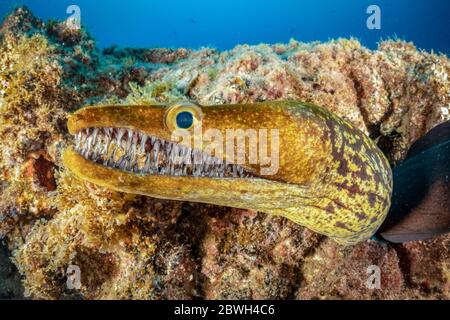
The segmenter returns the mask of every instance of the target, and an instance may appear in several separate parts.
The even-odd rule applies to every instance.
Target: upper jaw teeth
[[[106,166],[130,172],[147,175],[192,176],[198,177],[249,178],[253,176],[241,166],[225,162],[221,159],[209,155],[199,150],[193,149],[183,145],[161,139],[135,130],[120,128],[88,128],[78,131],[75,135],[75,150],[87,159]]]

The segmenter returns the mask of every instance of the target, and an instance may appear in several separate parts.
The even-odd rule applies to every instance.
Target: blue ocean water
[[[366,46],[375,49],[379,40],[396,37],[413,42],[420,48],[450,54],[450,1],[444,0],[269,0],[127,0],[0,0],[0,17],[4,15],[13,8],[20,5],[26,5],[41,19],[66,19],[69,15],[65,12],[68,6],[74,4],[80,7],[82,22],[96,39],[100,48],[116,44],[120,46],[143,47],[192,47],[211,46],[221,49],[228,49],[243,43],[253,44],[262,43],[286,42],[293,38],[304,42],[318,40],[324,41],[334,38],[355,36]],[[381,11],[381,29],[368,30],[366,22],[370,15],[366,11],[370,5],[377,5]]]

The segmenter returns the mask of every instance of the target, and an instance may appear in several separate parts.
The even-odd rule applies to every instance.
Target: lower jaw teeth
[[[215,158],[196,150],[135,131],[121,128],[89,128],[78,132],[75,136],[75,150],[85,158],[101,165],[129,172],[146,175],[189,176],[199,177],[248,178],[252,176],[237,164],[223,163],[221,159]]]

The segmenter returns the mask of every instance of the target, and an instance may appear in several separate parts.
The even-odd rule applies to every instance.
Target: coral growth
[[[2,188],[2,196],[0,200],[0,205],[4,221],[14,221],[19,224],[24,220],[50,215],[53,211],[52,204],[52,191],[56,190],[53,183],[54,163],[61,146],[64,142],[64,135],[65,103],[66,95],[60,85],[61,75],[61,68],[54,58],[51,47],[46,38],[40,35],[14,37],[10,34],[5,34],[0,49],[0,82],[2,86],[0,93],[0,134],[2,138],[2,145],[0,151],[0,176]],[[41,168],[44,161],[48,161],[47,176],[44,182],[40,178],[41,172],[36,172],[36,168]],[[0,227],[0,234],[9,233],[7,223],[2,223]]]
[[[114,192],[76,180],[61,166],[60,153],[71,141],[65,126],[66,114],[84,105],[96,103],[146,103],[156,101],[192,100],[201,104],[237,103],[281,99],[298,99],[324,106],[353,123],[376,140],[393,164],[403,157],[411,144],[438,123],[449,119],[450,97],[450,64],[447,56],[419,51],[410,43],[399,41],[383,41],[375,52],[365,48],[353,39],[341,39],[325,43],[301,43],[294,40],[287,44],[249,46],[243,45],[222,53],[208,48],[198,50],[138,49],[109,48],[101,52],[84,29],[74,30],[59,22],[42,23],[25,8],[19,8],[5,19],[0,31],[0,237],[7,243],[24,283],[27,294],[34,298],[89,298],[150,299],[201,298],[222,299],[317,298],[374,299],[407,298],[450,298],[450,236],[400,245],[385,244],[372,241],[346,248],[282,218],[244,210],[162,200]],[[382,274],[380,289],[369,289],[365,284],[369,265],[380,266]],[[81,288],[70,289],[66,286],[67,268],[71,265],[79,266],[81,273]]]

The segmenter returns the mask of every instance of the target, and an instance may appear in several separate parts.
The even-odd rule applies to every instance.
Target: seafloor
[[[450,234],[430,240],[395,245],[372,241],[349,247],[340,246],[329,239],[292,223],[284,218],[243,210],[199,204],[160,200],[110,191],[79,181],[68,173],[61,163],[61,151],[72,142],[66,127],[67,114],[87,104],[102,103],[141,103],[148,101],[190,100],[202,104],[237,103],[281,99],[297,99],[322,105],[349,120],[375,140],[393,164],[402,159],[411,144],[436,125],[450,118],[450,64],[447,56],[417,50],[413,44],[402,41],[382,41],[376,51],[365,49],[356,39],[341,39],[325,43],[301,43],[293,40],[287,44],[249,46],[242,45],[224,53],[210,48],[197,50],[181,49],[133,49],[113,47],[101,51],[85,30],[73,31],[66,24],[53,21],[44,24],[26,9],[20,8],[6,18],[0,30],[0,234],[4,244],[0,252],[0,297],[63,298],[174,299],[178,298],[239,299],[450,299]],[[80,266],[82,287],[70,290],[66,285],[66,271],[69,265]],[[375,264],[381,269],[381,288],[373,289],[366,288],[367,268]],[[8,253],[14,264],[8,264]]]

